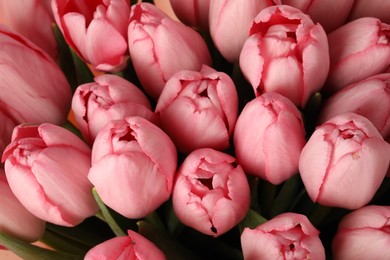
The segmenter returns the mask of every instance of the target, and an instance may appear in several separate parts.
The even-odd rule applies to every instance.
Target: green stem
[[[295,199],[296,196],[299,191],[301,186],[300,179],[299,175],[297,174],[291,178],[284,182],[284,183],[281,189],[275,199],[270,212],[270,216],[268,217],[273,217],[284,212],[289,211],[288,209],[292,204]]]
[[[260,202],[259,200],[261,212],[264,216],[269,217],[270,213],[277,191],[277,186],[265,180],[261,182],[260,191]]]
[[[103,201],[102,201],[95,188],[93,188],[92,191],[93,195],[95,199],[98,204],[102,214],[105,220],[112,230],[116,236],[126,236],[126,233],[121,229],[112,216]]]
[[[243,229],[247,227],[251,229],[253,229],[267,221],[268,220],[254,210],[250,208],[247,214],[243,220],[239,223],[240,232],[242,233]]]

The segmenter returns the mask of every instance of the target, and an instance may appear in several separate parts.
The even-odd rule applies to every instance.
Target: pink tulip
[[[252,21],[260,11],[266,7],[273,5],[272,0],[248,0],[244,1],[232,0],[214,0],[210,2],[210,13],[209,17],[210,33],[214,43],[224,58],[231,62],[237,62],[239,59],[240,53],[245,41],[249,35],[249,29]]]
[[[97,245],[88,251],[83,260],[110,260],[114,259],[119,260],[145,260],[149,259],[158,260],[165,260],[166,258],[163,252],[156,246],[151,242],[145,238],[141,235],[133,231],[128,230],[128,236],[115,237]]]
[[[375,18],[371,17],[365,17],[350,22],[340,27],[328,35],[330,58],[330,69],[325,90],[331,93],[335,92],[349,85],[372,76],[386,71],[390,64],[390,46],[389,35],[390,25],[386,24]]]
[[[159,207],[163,202],[167,201],[171,194],[173,185],[173,180],[177,165],[177,153],[174,145],[168,136],[159,128],[145,119],[140,117],[135,116],[119,120],[113,120],[102,128],[96,137],[92,150],[92,165],[88,177],[95,187],[103,202],[111,208],[126,217],[131,218],[140,218],[144,217]]]
[[[11,119],[0,110],[0,154],[2,154],[7,145],[11,142],[12,131],[16,125]]]
[[[123,0],[97,0],[93,1],[81,0],[52,0],[52,7],[55,19],[66,41],[73,50],[86,62],[92,64],[96,70],[107,71],[113,72],[122,70],[126,65],[128,53],[127,52],[127,28],[129,23],[130,7],[129,1]]]
[[[249,228],[245,228],[241,236],[241,242],[244,260],[267,259],[314,259],[318,260],[325,259],[325,251],[320,239],[318,230],[312,225],[305,215],[287,212],[279,215],[252,230]]]
[[[116,75],[103,74],[94,78],[95,82],[88,83],[81,85],[77,88],[72,101],[72,109],[74,113],[76,121],[82,134],[87,141],[92,144],[99,130],[108,122],[115,119],[122,119],[129,116],[133,116],[137,115],[145,118],[153,122],[157,122],[157,116],[152,112],[150,103],[142,91],[130,82]]]
[[[390,24],[390,18],[389,13],[390,7],[390,3],[389,1],[377,0],[365,1],[367,0],[354,0],[354,4],[349,16],[349,20],[353,20],[364,17],[374,17],[379,19],[383,22],[389,24]]]
[[[211,0],[194,0],[190,1],[174,0],[170,0],[170,3],[175,14],[183,23],[192,26],[200,28],[204,30],[208,30],[209,26],[209,8]]]
[[[182,223],[195,229],[202,233],[216,237],[224,234],[240,222],[245,216],[249,209],[250,197],[249,185],[244,172],[240,166],[236,164],[235,159],[231,156],[222,152],[208,148],[202,148],[194,151],[188,155],[178,171],[172,196],[173,208],[177,216]]]
[[[57,56],[57,45],[52,26],[54,19],[50,4],[52,0],[22,0],[16,1],[0,0],[0,23],[7,25],[10,29],[23,35],[44,50],[55,60]]]
[[[12,192],[5,177],[4,170],[0,168],[0,231],[27,242],[32,242],[36,241],[42,237],[44,233],[45,229],[45,222],[31,214],[18,200]],[[0,247],[1,250],[1,244]]]
[[[234,133],[234,143],[235,151],[238,162],[242,166],[246,173],[257,176],[274,184],[279,184],[291,177],[298,172],[298,165],[300,153],[305,143],[305,132],[300,112],[291,101],[279,94],[270,92],[256,98],[248,103],[244,108],[238,118]]]
[[[365,205],[370,201],[383,181],[390,163],[390,145],[384,141],[381,135],[372,123],[364,117],[353,113],[348,113],[336,116],[324,123],[315,130],[302,151],[299,163],[299,168],[302,180],[307,191],[312,201],[323,205],[343,208],[348,209],[356,209]]]
[[[294,102],[298,106],[304,107],[312,95],[319,90],[320,90],[326,79],[329,67],[329,56],[327,38],[325,31],[319,24],[315,25],[309,16],[297,9],[286,5],[268,7],[264,9],[256,16],[250,29],[250,36],[245,42],[240,55],[240,66],[243,73],[246,78],[252,86],[256,95],[260,95],[265,92],[276,92],[285,96]]]
[[[289,5],[298,9],[299,9],[311,17],[311,18],[315,23],[319,23],[325,30],[328,33],[339,27],[344,24],[353,5],[355,0],[347,0],[329,1],[307,0],[274,0],[276,3],[281,4]]]
[[[68,114],[71,100],[71,89],[63,73],[50,57],[42,50],[26,38],[19,34],[12,32],[4,26],[0,26],[0,43],[1,47],[0,58],[1,69],[0,74],[0,110],[16,123],[37,123],[48,122],[56,124],[65,122]]]
[[[29,125],[20,125],[14,129],[12,140],[3,153],[2,160],[5,164],[5,172],[11,189],[15,195],[26,209],[39,218],[58,225],[69,226],[74,226],[80,223],[86,218],[94,215],[98,209],[91,192],[92,184],[88,181],[87,176],[90,165],[91,150],[82,140],[68,130],[52,124],[44,123],[39,126]]]
[[[319,123],[322,124],[335,116],[341,114],[348,112],[352,112],[363,116],[367,118],[371,121],[385,139],[390,133],[390,73],[386,74],[379,74],[350,85],[332,95],[324,104],[319,117]]]
[[[172,139],[179,151],[184,153],[188,153],[198,148],[207,147],[221,150],[229,147],[229,139],[233,132],[238,112],[238,98],[234,83],[228,75],[222,72],[218,72],[207,66],[202,66],[201,72],[191,71],[181,71],[172,76],[165,86],[156,106],[156,112],[160,116],[162,128]]]
[[[332,243],[333,259],[338,260],[353,260],[380,259],[390,259],[390,252],[389,248],[390,242],[390,206],[381,206],[371,205],[356,210],[350,213],[343,218],[339,224],[337,233],[334,238]]]
[[[141,83],[146,92],[154,98],[158,98],[165,84],[172,75],[181,70],[200,70],[202,64],[211,64],[211,58],[206,44],[200,35],[194,30],[177,21],[173,20],[154,5],[147,3],[142,3],[132,6],[131,13],[131,20],[128,31],[129,49],[134,68]]]

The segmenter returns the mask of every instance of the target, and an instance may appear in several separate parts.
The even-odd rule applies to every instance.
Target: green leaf
[[[244,219],[240,222],[239,226],[240,228],[240,232],[242,233],[243,229],[247,227],[251,229],[253,229],[267,221],[268,220],[255,211],[251,209],[250,208],[247,214]]]
[[[271,218],[284,212],[287,212],[294,201],[302,186],[301,183],[299,175],[297,174],[283,183],[281,190],[280,190],[275,199],[272,206],[269,217]]]

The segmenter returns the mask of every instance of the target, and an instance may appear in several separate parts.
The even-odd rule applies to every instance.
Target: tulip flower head
[[[192,26],[203,29],[204,30],[208,30],[209,26],[209,14],[210,0],[193,0],[189,1],[175,0],[170,0],[170,3],[175,14],[183,23]]]

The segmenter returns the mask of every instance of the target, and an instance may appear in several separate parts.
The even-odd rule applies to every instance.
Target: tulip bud
[[[146,92],[154,98],[158,98],[165,84],[172,75],[181,70],[200,70],[202,64],[211,64],[211,58],[206,44],[200,35],[194,30],[177,21],[173,20],[154,5],[147,3],[141,3],[132,6],[130,22],[128,33],[129,49],[134,68],[141,83]]]
[[[129,23],[130,7],[129,1],[123,0],[98,0],[94,1],[80,0],[52,0],[52,7],[55,19],[66,41],[73,50],[86,62],[92,64],[96,70],[107,71],[113,72],[122,70],[126,66],[127,54],[127,28]]]
[[[6,178],[3,169],[0,169],[0,231],[27,242],[32,242],[36,241],[42,237],[44,233],[45,229],[45,222],[31,214],[18,200],[12,192],[9,186]],[[0,247],[1,250],[1,244]]]
[[[255,259],[308,259],[325,260],[325,251],[319,236],[319,232],[310,222],[305,215],[287,212],[279,215],[253,229],[245,228],[241,236],[241,243],[244,259],[248,260]]]
[[[343,208],[348,209],[356,209],[365,205],[370,201],[383,181],[390,163],[390,145],[384,141],[381,135],[372,123],[364,117],[353,113],[348,113],[336,116],[326,122],[315,130],[302,151],[299,163],[299,168],[302,180],[307,191],[312,201],[323,205]]]
[[[13,121],[17,124],[26,122],[33,123],[39,123],[48,122],[58,124],[65,122],[68,114],[71,98],[71,89],[63,73],[52,59],[42,50],[26,38],[0,25],[0,43],[1,47],[0,58],[1,67],[0,80],[0,110],[8,116]]]
[[[159,207],[163,202],[167,201],[172,192],[173,180],[177,165],[177,153],[174,145],[168,136],[159,128],[145,119],[140,117],[135,116],[119,120],[114,120],[104,126],[97,135],[92,150],[92,165],[88,177],[95,187],[97,192],[105,204],[122,215],[129,218],[140,218],[144,217]]]
[[[142,259],[165,260],[166,258],[163,252],[156,246],[151,242],[141,235],[133,231],[128,230],[128,236],[115,237],[97,245],[88,251],[83,260],[94,260],[99,259],[99,260],[122,259]]]
[[[205,234],[216,237],[221,235],[228,231],[240,222],[245,216],[249,209],[250,197],[249,185],[244,172],[240,166],[236,164],[235,159],[229,155],[209,148],[202,148],[194,151],[188,155],[178,171],[172,196],[173,208],[177,216],[182,223],[195,229]]]
[[[348,112],[352,112],[363,116],[370,120],[378,130],[384,138],[390,136],[390,73],[379,74],[350,85],[332,95],[323,105],[319,118],[319,123],[323,124],[334,116]]]
[[[188,153],[197,148],[207,147],[221,150],[229,147],[229,139],[233,132],[238,112],[238,98],[234,83],[228,75],[204,65],[200,72],[192,71],[181,71],[172,76],[165,86],[156,106],[156,112],[160,117],[162,127],[167,134],[171,137],[178,150],[184,153]]]
[[[195,27],[200,28],[204,30],[208,30],[209,26],[209,12],[210,0],[194,0],[190,1],[174,0],[170,0],[170,3],[175,14],[184,24]]]
[[[95,82],[81,85],[77,88],[72,101],[72,109],[77,123],[82,134],[87,141],[92,144],[97,134],[102,127],[111,120],[120,119],[130,116],[141,116],[155,123],[157,122],[157,116],[152,112],[150,103],[142,91],[130,82],[116,75],[103,74],[94,78]]]
[[[33,214],[39,218],[58,225],[69,226],[74,226],[80,223],[86,218],[94,215],[99,210],[91,192],[92,187],[87,178],[90,162],[91,150],[82,140],[68,130],[52,124],[44,123],[39,126],[27,125],[21,125],[16,127],[13,133],[12,140],[3,153],[2,161],[5,162],[5,172],[11,189],[20,202]]]
[[[210,33],[214,43],[224,58],[231,62],[237,62],[239,58],[240,53],[245,41],[249,35],[249,28],[252,21],[261,10],[273,4],[272,0],[248,0],[244,1],[232,0],[214,0],[210,2],[210,13],[209,17],[210,29]]]
[[[300,153],[305,143],[305,132],[300,112],[291,101],[279,94],[270,92],[256,98],[248,103],[244,108],[238,118],[234,133],[234,143],[235,151],[238,162],[243,168],[246,173],[254,175],[266,180],[274,184],[279,184],[291,177],[298,172],[298,165]]]
[[[333,259],[338,260],[345,260],[352,259],[356,260],[371,259],[390,259],[390,252],[389,248],[390,242],[390,206],[381,206],[371,205],[356,210],[350,213],[343,218],[339,224],[337,232],[332,242]]]
[[[349,85],[372,76],[386,71],[390,64],[390,44],[389,35],[390,25],[381,22],[379,19],[371,17],[365,17],[350,22],[340,27],[328,35],[330,59],[330,70],[324,90],[333,93]]]
[[[260,95],[265,92],[276,92],[285,96],[291,100],[298,106],[304,107],[312,95],[321,88],[326,79],[329,68],[329,56],[327,39],[327,35],[323,29],[319,24],[315,25],[309,16],[297,9],[286,5],[281,5],[277,6],[272,6],[264,9],[256,16],[250,29],[250,36],[245,42],[240,55],[240,67],[244,75],[252,86],[256,95]]]
[[[365,1],[367,0],[354,0],[353,8],[352,9],[350,13],[349,18],[350,21],[364,17],[373,17],[377,18],[383,22],[389,24],[390,24],[390,18],[389,13],[390,7],[390,3],[389,1],[377,0]]]

